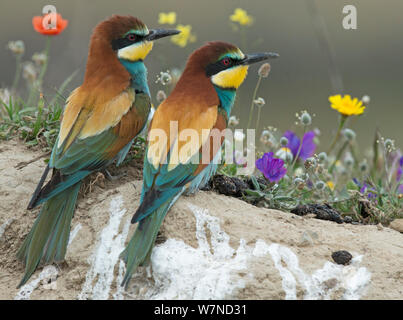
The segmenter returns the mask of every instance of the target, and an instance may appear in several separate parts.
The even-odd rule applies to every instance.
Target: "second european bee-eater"
[[[224,138],[223,134],[215,138],[225,129],[236,97],[236,91],[245,79],[249,65],[279,55],[272,53],[245,54],[236,46],[223,42],[211,42],[196,50],[189,58],[183,73],[171,94],[157,109],[150,125],[148,136],[148,144],[144,161],[143,176],[143,184],[140,205],[132,219],[132,223],[139,223],[132,238],[121,256],[125,262],[127,269],[122,285],[127,285],[133,273],[139,265],[143,265],[148,262],[158,231],[166,214],[170,208],[183,192],[197,190],[200,186],[208,181],[212,174],[216,171],[217,161],[212,161],[221,151]],[[171,123],[176,123],[177,128],[176,133],[170,131]],[[195,139],[187,140],[191,132],[195,133]],[[190,129],[183,140],[180,133],[185,131]],[[210,150],[206,160],[202,150]],[[161,132],[165,133],[166,139],[158,137]]]
[[[72,92],[67,101],[58,135],[47,166],[27,208],[30,209],[43,204],[41,211],[17,255],[25,264],[25,274],[19,285],[26,283],[40,262],[47,263],[64,260],[69,237],[71,221],[74,214],[77,197],[83,179],[93,172],[103,169],[114,161],[121,163],[127,154],[134,139],[142,130],[147,121],[151,105],[149,88],[147,82],[147,70],[144,64],[144,60],[153,47],[153,40],[180,33],[176,30],[149,30],[145,24],[135,17],[114,15],[112,17],[98,24],[92,32],[87,63],[83,84]],[[43,185],[50,170],[52,174],[50,181]]]

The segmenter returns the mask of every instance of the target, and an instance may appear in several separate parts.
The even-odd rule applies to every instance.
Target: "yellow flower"
[[[196,41],[196,37],[195,35],[191,33],[192,28],[191,25],[184,25],[180,24],[175,28],[180,31],[182,31],[177,35],[171,37],[171,41],[177,45],[181,47],[185,47],[186,46],[188,42],[194,42]]]
[[[251,25],[253,21],[253,19],[252,17],[248,15],[246,11],[240,8],[236,8],[234,12],[230,17],[230,20],[234,22],[238,22],[241,25]]]
[[[335,109],[336,110],[341,114],[345,116],[360,115],[364,112],[365,108],[365,106],[363,106],[363,102],[359,100],[356,98],[352,99],[350,95],[346,95],[343,97],[340,95],[334,95],[336,96],[331,96],[329,97],[329,101],[331,104],[331,108]]]
[[[335,187],[334,183],[332,182],[334,181],[329,181],[328,180],[327,185],[331,191],[333,191]]]
[[[158,23],[161,24],[169,24],[171,25],[176,23],[176,12],[162,13],[163,12],[159,13],[159,18]]]

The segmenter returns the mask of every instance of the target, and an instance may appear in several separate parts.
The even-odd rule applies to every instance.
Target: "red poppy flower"
[[[68,20],[63,19],[61,15],[57,13],[50,13],[42,16],[37,16],[33,17],[32,21],[35,31],[44,35],[48,35],[51,36],[60,34],[67,26],[68,24]],[[54,20],[55,22],[55,27],[51,24]]]

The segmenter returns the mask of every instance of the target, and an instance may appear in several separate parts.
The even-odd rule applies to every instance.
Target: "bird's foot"
[[[127,174],[128,173],[124,172],[118,175],[115,175],[115,176],[110,173],[107,169],[103,169],[105,170],[102,170],[102,172],[106,178],[107,179],[110,181],[115,181],[127,175]]]

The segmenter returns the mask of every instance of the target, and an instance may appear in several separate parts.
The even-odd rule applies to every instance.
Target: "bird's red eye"
[[[129,34],[127,37],[127,39],[131,41],[135,41],[136,39],[136,35],[134,34]]]
[[[226,58],[222,59],[222,64],[225,66],[229,66],[231,61],[230,60],[229,58]]]

